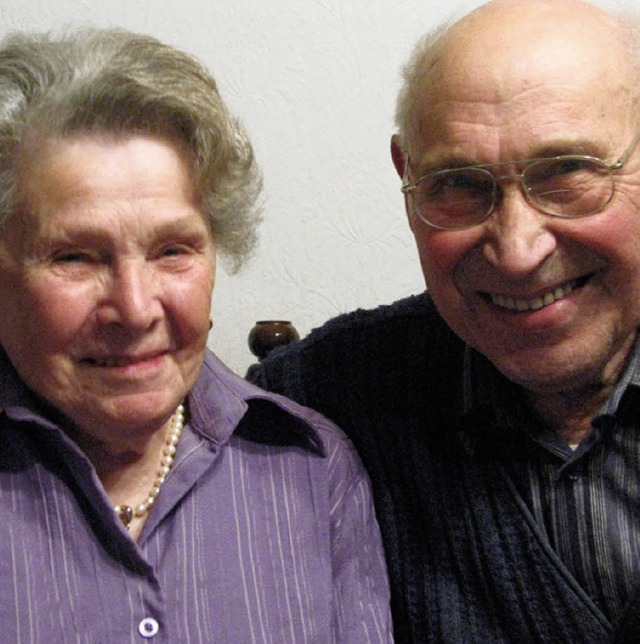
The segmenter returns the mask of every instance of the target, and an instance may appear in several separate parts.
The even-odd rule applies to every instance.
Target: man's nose
[[[515,277],[521,277],[531,272],[553,253],[557,244],[556,236],[549,227],[550,216],[539,211],[526,199],[522,184],[518,181],[513,181],[503,187],[500,200],[496,204],[491,215],[482,225],[485,229],[483,252],[485,259],[505,274]]]

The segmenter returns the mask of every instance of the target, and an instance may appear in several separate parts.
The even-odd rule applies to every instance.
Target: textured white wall
[[[417,258],[405,219],[398,179],[389,159],[389,138],[393,131],[393,113],[401,66],[419,35],[442,20],[483,3],[478,0],[99,0],[0,0],[0,34],[19,29],[46,30],[66,25],[119,26],[147,33],[192,52],[211,69],[230,108],[243,120],[252,137],[265,177],[265,217],[258,254],[241,273],[231,276],[219,270],[213,306],[214,325],[210,343],[219,356],[241,375],[253,360],[245,338],[256,319],[291,319],[302,335],[337,313],[390,301],[423,289]],[[637,0],[626,0],[631,7]]]

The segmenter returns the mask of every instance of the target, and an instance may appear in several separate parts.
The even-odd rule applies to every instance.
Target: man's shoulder
[[[344,398],[355,395],[357,390],[363,396],[384,389],[386,399],[409,382],[443,378],[446,369],[456,369],[463,345],[441,318],[428,294],[424,293],[368,310],[360,309],[333,318],[301,340],[275,351],[260,364],[250,370],[248,377],[261,386],[279,392],[313,406],[320,395]]]
[[[374,339],[384,342],[384,346],[391,346],[396,342],[433,337],[433,333],[439,333],[447,328],[427,293],[423,293],[369,309],[362,308],[336,316],[314,330],[306,337],[288,348],[289,352],[324,350],[333,343],[361,343]]]

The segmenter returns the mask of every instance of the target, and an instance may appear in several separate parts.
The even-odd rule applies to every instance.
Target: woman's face
[[[116,446],[140,442],[163,424],[194,384],[202,364],[209,327],[210,304],[215,275],[215,247],[193,188],[188,154],[171,140],[138,135],[115,139],[84,136],[50,142],[32,160],[20,178],[23,211],[5,227],[0,243],[0,342],[25,383],[70,418],[79,429],[95,439]]]

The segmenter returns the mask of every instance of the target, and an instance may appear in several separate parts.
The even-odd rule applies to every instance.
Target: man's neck
[[[586,373],[581,380],[576,376],[573,385],[546,389],[528,390],[527,395],[529,403],[545,422],[571,445],[577,444],[585,437],[589,430],[594,417],[611,395],[623,374],[635,343],[635,335],[630,337],[610,359],[604,368],[590,376]]]
[[[603,385],[598,387],[592,387],[585,390],[574,390],[558,393],[533,393],[529,392],[528,396],[530,404],[543,420],[553,429],[569,444],[574,445],[579,443],[586,435],[590,429],[592,420],[613,391],[614,385]]]

